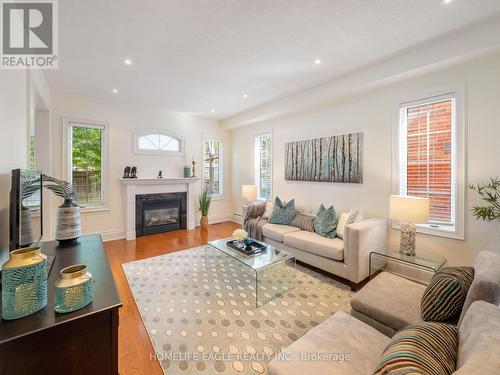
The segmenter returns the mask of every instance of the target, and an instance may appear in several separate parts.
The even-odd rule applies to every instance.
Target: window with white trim
[[[459,238],[463,238],[463,219],[464,215],[463,198],[463,191],[460,187],[463,177],[463,150],[462,119],[459,108],[462,102],[457,100],[457,94],[453,92],[445,94],[403,103],[399,106],[398,148],[397,157],[397,178],[398,184],[396,193],[405,196],[424,197],[430,199],[430,218],[427,224],[419,225],[421,232]]]
[[[258,198],[269,200],[272,194],[272,139],[271,134],[264,134],[256,137],[255,140],[255,175],[258,194]]]
[[[75,192],[75,197],[76,203],[83,207],[95,208],[106,206],[107,184],[107,160],[108,154],[107,127],[107,123],[72,119],[64,119],[65,124],[66,142],[67,147],[66,154],[66,180],[72,184]]]
[[[148,129],[146,130],[142,130],[134,134],[134,152],[138,154],[152,154],[175,155],[183,155],[184,151],[184,138],[168,130],[162,129]]]
[[[220,138],[204,136],[202,142],[202,177],[204,185],[211,191],[212,197],[222,197],[224,185],[223,180],[223,142]]]

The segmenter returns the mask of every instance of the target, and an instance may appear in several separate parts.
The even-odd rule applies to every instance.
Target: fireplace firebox
[[[140,236],[183,229],[186,229],[186,192],[179,192],[177,193],[147,194],[141,195],[136,195],[136,236]]]

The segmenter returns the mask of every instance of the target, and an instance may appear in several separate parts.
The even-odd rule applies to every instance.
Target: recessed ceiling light
[[[124,63],[126,65],[132,65],[132,60],[129,58],[125,58]]]
[[[321,64],[322,60],[320,59],[315,59],[314,62],[314,64]]]
[[[212,108],[211,113],[216,113],[215,109],[213,109]]]
[[[118,90],[115,88],[111,91],[116,94],[117,92],[118,94]]]
[[[248,98],[248,94],[243,94],[242,97],[244,98]]]
[[[443,2],[444,4],[448,4],[452,3],[453,0],[444,0]]]

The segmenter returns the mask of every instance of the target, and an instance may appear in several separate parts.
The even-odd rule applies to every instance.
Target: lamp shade
[[[429,219],[429,214],[430,204],[429,199],[425,198],[413,197],[407,196],[391,195],[390,200],[390,217],[395,220],[403,221],[412,223],[421,224],[427,223]]]
[[[242,198],[243,198],[249,201],[254,200],[257,196],[257,186],[255,185],[242,185]]]

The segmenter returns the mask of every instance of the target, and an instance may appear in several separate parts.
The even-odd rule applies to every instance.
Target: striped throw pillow
[[[425,291],[421,301],[421,313],[423,321],[447,321],[455,319],[460,315],[463,306],[470,286],[473,280],[475,270],[471,267],[461,266],[459,267],[448,267],[440,269],[432,278]]]
[[[302,229],[307,231],[314,232],[314,216],[306,215],[301,213],[297,213],[293,219],[291,225],[292,226]]]
[[[381,358],[374,372],[375,375],[417,374],[434,375],[445,375],[452,374],[455,370],[458,351],[458,329],[454,326],[446,323],[428,322],[423,322],[410,325],[402,329],[393,337],[384,351]]]

